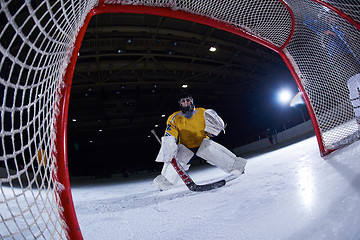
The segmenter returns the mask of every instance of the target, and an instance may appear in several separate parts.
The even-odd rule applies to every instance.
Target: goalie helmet
[[[179,98],[178,102],[180,106],[180,110],[184,113],[187,118],[190,118],[192,115],[195,107],[194,105],[194,101],[191,95],[190,94],[186,94]]]

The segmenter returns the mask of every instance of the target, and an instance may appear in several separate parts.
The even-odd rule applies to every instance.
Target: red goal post
[[[336,1],[304,0],[269,0],[265,1],[247,0],[242,1],[188,0],[114,0],[103,1],[87,0],[25,2],[22,6],[18,6],[18,1],[0,1],[1,38],[0,45],[1,138],[2,152],[0,159],[0,216],[0,238],[19,239],[33,238],[82,239],[72,200],[67,163],[67,133],[68,109],[73,73],[81,43],[90,19],[97,14],[118,12],[140,14],[152,14],[182,19],[207,25],[239,35],[271,49],[280,55],[288,67],[299,89],[302,93],[315,130],[321,155],[325,155],[358,139],[360,135],[358,125],[355,119],[356,114],[354,102],[350,100],[348,82],[350,78],[360,73],[360,47],[358,43],[360,39],[360,8],[357,1],[348,0]]]

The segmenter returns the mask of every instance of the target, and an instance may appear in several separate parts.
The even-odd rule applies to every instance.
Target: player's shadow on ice
[[[155,206],[160,203],[165,202],[165,201],[170,202],[174,200],[179,201],[183,197],[187,197],[193,195],[200,194],[197,192],[193,192],[185,188],[179,187],[175,187],[175,188],[165,192],[161,192],[157,190],[135,194],[128,195],[118,198],[113,199],[99,200],[95,202],[91,206],[95,206],[97,212],[105,213],[114,212],[118,212],[127,210],[132,209],[143,208],[148,207],[153,205]],[[91,209],[88,210],[91,211]]]

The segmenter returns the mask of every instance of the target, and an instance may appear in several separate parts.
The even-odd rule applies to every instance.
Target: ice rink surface
[[[312,137],[284,148],[254,157],[249,158],[245,174],[234,180],[229,182],[222,188],[206,192],[190,192],[180,180],[176,187],[163,193],[157,190],[152,181],[156,174],[142,175],[133,175],[128,179],[85,180],[72,182],[72,192],[77,215],[84,240],[112,239],[116,240],[123,239],[188,239],[205,240],[214,239],[229,240],[239,239],[254,240],[291,239],[302,240],[307,239],[356,240],[360,239],[360,140],[325,157],[320,156],[316,138]],[[195,182],[201,184],[226,177],[227,175],[215,167],[205,165],[191,168],[189,172]]]

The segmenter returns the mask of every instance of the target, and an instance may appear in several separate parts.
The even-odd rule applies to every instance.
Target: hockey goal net
[[[81,41],[89,19],[96,14],[111,12],[141,13],[162,15],[202,23],[240,35],[274,50],[284,59],[302,93],[313,122],[321,153],[326,154],[359,138],[359,127],[354,116],[360,116],[357,99],[359,95],[360,51],[360,29],[359,25],[360,7],[357,1],[345,0],[330,1],[312,0],[253,0],[233,1],[204,0],[200,1],[186,0],[111,0],[105,1],[85,0],[25,1],[9,0],[0,2],[0,105],[1,111],[0,122],[1,126],[0,175],[0,239],[61,239],[65,238],[80,239],[81,235],[72,202],[67,166],[66,145],[66,134],[67,112],[72,75]]]

